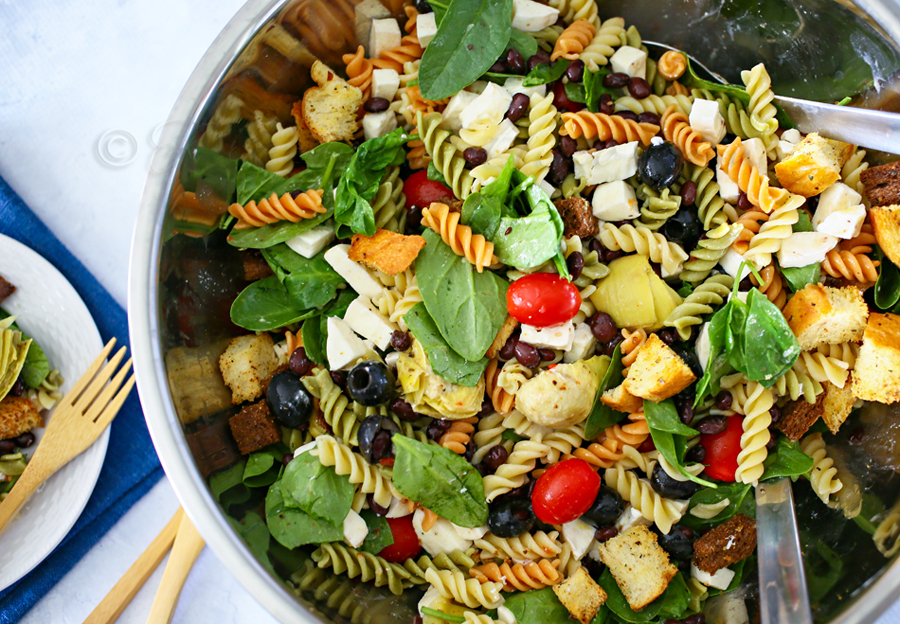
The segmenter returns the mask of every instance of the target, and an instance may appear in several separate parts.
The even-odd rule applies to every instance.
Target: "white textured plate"
[[[2,303],[2,308],[15,315],[20,315],[17,324],[40,344],[47,356],[52,368],[59,369],[65,380],[61,391],[67,392],[102,350],[103,343],[93,318],[78,294],[64,276],[40,255],[13,239],[0,235],[0,274],[17,288],[16,292]],[[94,445],[63,468],[42,486],[21,509],[19,515],[0,536],[0,590],[5,589],[36,567],[62,540],[81,514],[95,486],[105,457],[109,434],[108,428]],[[37,432],[38,444],[43,430]]]

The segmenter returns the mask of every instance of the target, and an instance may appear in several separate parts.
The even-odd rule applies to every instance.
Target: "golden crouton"
[[[35,428],[44,426],[43,419],[34,403],[26,397],[20,397],[6,396],[0,403],[0,440],[16,437]]]
[[[872,206],[880,207],[900,204],[900,161],[895,161],[882,165],[868,168],[860,174],[860,178],[865,188],[865,194]]]
[[[404,235],[380,228],[372,237],[359,234],[353,235],[348,255],[350,259],[364,265],[370,269],[380,271],[389,275],[395,275],[404,271],[410,267],[426,243],[425,239],[421,236],[415,235]]]
[[[313,135],[303,118],[302,105],[302,100],[297,100],[291,109],[291,113],[294,118],[298,137],[298,149],[301,154],[317,147],[319,143]]]
[[[664,593],[670,581],[677,573],[677,567],[670,562],[668,554],[659,546],[656,535],[643,525],[636,525],[599,545],[599,554],[602,561],[609,569],[631,608],[637,612]]]
[[[864,333],[863,340],[853,373],[852,390],[854,396],[861,399],[890,404],[900,400],[900,315],[871,313]]]
[[[590,576],[583,566],[579,566],[574,574],[561,583],[552,586],[553,591],[572,616],[583,624],[589,624],[607,599],[607,594]]]
[[[278,365],[271,336],[267,332],[259,335],[246,335],[233,339],[219,359],[219,365],[225,384],[232,390],[232,402],[236,404],[257,399],[263,394],[262,383]]]
[[[165,366],[170,391],[176,412],[184,425],[231,407],[232,394],[224,383],[217,364],[226,346],[227,339],[213,344],[195,348],[177,347],[168,351],[165,356]]]
[[[498,331],[493,342],[486,353],[486,358],[493,358],[497,356],[519,323],[515,318],[508,314],[503,324]]]
[[[846,420],[851,412],[856,399],[853,395],[851,383],[845,383],[842,389],[828,382],[822,384],[825,389],[822,418],[832,433],[837,433],[840,427]]]
[[[628,374],[623,384],[625,391],[637,397],[655,402],[662,401],[680,392],[697,379],[689,366],[655,334],[650,334],[646,342],[639,350],[636,360],[629,369]]]
[[[824,287],[818,284],[811,284],[796,293],[791,298],[784,309],[784,314],[791,329],[796,334],[801,350],[811,350],[823,344],[838,344],[843,342],[859,340],[862,336],[868,316],[868,308],[859,290],[852,286],[841,288]]]
[[[349,84],[323,63],[316,61],[311,68],[311,76],[319,86],[308,89],[304,94],[302,101],[302,114],[303,120],[316,139],[321,143],[352,140],[359,127],[357,113],[362,103],[362,90]]]
[[[900,265],[900,204],[881,207],[872,207],[870,212],[875,236],[880,248],[894,264]]]
[[[627,413],[641,412],[644,400],[631,394],[625,389],[624,383],[616,387],[606,390],[601,397],[601,402],[616,411]]]
[[[811,133],[800,142],[782,162],[776,164],[775,169],[778,180],[784,188],[793,193],[807,197],[818,195],[840,178],[841,169],[853,152],[854,147],[849,144],[825,138],[815,133]]]

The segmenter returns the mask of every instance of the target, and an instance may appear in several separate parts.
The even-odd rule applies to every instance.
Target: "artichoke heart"
[[[10,329],[1,329],[0,334],[0,401],[6,396],[16,382],[24,366],[27,354],[32,341],[23,339],[21,332]]]
[[[397,373],[406,399],[416,412],[437,418],[454,420],[470,417],[480,412],[484,396],[484,381],[483,376],[475,387],[468,387],[455,384],[444,379],[433,372],[424,350],[419,342],[413,338],[411,350],[400,354],[397,363]]]
[[[663,328],[664,321],[675,308],[682,303],[682,298],[653,271],[647,258],[640,255],[633,255],[620,258],[609,263],[609,274],[597,286],[596,290],[590,296],[591,301],[599,311],[608,313],[613,319],[617,326],[631,329],[642,328],[653,331]]]
[[[595,356],[587,360],[583,360],[567,364],[559,364],[551,369],[543,371],[523,384],[516,395],[516,409],[532,422],[550,428],[563,428],[577,424],[585,420],[590,412],[609,358]]]

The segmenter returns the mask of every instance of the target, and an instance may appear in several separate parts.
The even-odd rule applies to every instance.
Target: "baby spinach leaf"
[[[323,306],[335,297],[339,288],[345,283],[343,279],[324,258],[324,251],[309,259],[297,253],[285,244],[280,244],[263,250],[263,256],[277,274],[279,268],[284,275],[282,282],[297,308],[305,309]]]
[[[21,332],[24,340],[33,340],[26,354],[25,361],[21,373],[23,380],[27,387],[32,388],[36,388],[45,380],[51,369],[47,358],[44,352],[38,343],[14,322],[10,328]],[[11,315],[0,307],[0,321],[7,318]]]
[[[518,30],[512,29],[510,35],[509,43],[507,47],[515,49],[520,53],[524,59],[528,59],[538,52],[538,44],[534,37],[527,33]]]
[[[570,621],[568,610],[560,602],[551,588],[547,587],[543,589],[534,591],[512,593],[507,596],[504,605],[513,612],[518,624],[562,624]]]
[[[580,83],[568,82],[564,86],[566,97],[572,102],[586,104],[586,94],[584,84]]]
[[[821,263],[813,263],[803,267],[782,268],[781,271],[785,278],[791,290],[794,292],[801,290],[810,284],[817,283],[821,276]]]
[[[196,191],[201,182],[213,191],[216,197],[225,202],[230,202],[234,194],[239,163],[239,159],[229,158],[207,148],[198,147],[194,152],[190,152],[186,157],[182,170],[181,180],[186,190],[191,191]]]
[[[757,381],[767,388],[771,386],[794,365],[800,353],[799,344],[784,315],[768,298],[757,289],[751,289],[747,299],[747,316],[741,327],[731,329],[742,342],[743,360],[737,362],[732,351],[731,364],[738,370],[745,373],[750,380]]]
[[[285,469],[279,486],[286,506],[297,507],[313,517],[325,520],[333,524],[340,525],[351,509],[355,488],[349,481],[349,477],[337,475],[333,468],[322,465],[317,458],[306,452],[292,459]]]
[[[301,158],[309,169],[318,170],[323,175],[327,173],[330,168],[334,172],[340,173],[347,165],[355,152],[354,148],[348,144],[337,142],[328,142],[320,145],[313,149],[301,154]]]
[[[245,503],[251,496],[251,491],[243,485],[242,478],[245,467],[246,460],[242,459],[235,464],[214,473],[209,477],[209,484],[210,492],[226,512],[233,506]]]
[[[324,314],[307,319],[303,324],[302,329],[302,335],[304,347],[307,355],[312,361],[321,366],[327,367],[326,347],[327,333],[327,318]]]
[[[484,357],[506,317],[506,291],[509,283],[488,270],[480,273],[464,257],[458,256],[441,240],[440,235],[427,228],[423,233],[427,244],[416,260],[415,269],[420,290],[427,309],[450,348],[467,360],[478,361]]]
[[[419,85],[423,98],[437,100],[449,97],[471,84],[487,70],[506,49],[511,37],[512,8],[513,0],[453,0],[443,18],[433,39],[423,54],[419,71]]]
[[[394,484],[401,494],[431,510],[440,516],[459,526],[470,528],[481,526],[487,521],[488,509],[485,497],[483,480],[477,470],[462,457],[443,447],[425,444],[404,436],[394,436],[393,441],[397,452],[393,472]]]
[[[697,384],[695,406],[699,405],[707,396],[715,396],[720,390],[719,380],[734,370],[729,362],[726,347],[726,336],[729,332],[729,312],[731,308],[731,301],[729,301],[712,316],[708,329],[708,333],[710,345],[710,354],[704,374]]]
[[[611,573],[606,567],[597,582],[606,592],[608,596],[605,604],[616,616],[629,623],[642,624],[670,618],[680,619],[686,614],[690,597],[690,593],[682,575],[679,571],[673,578],[662,595],[638,612],[632,610]]]
[[[254,511],[250,511],[240,522],[229,516],[228,520],[231,525],[238,533],[247,545],[250,550],[268,571],[275,573],[268,556],[268,551],[270,543],[270,533],[262,517]]]
[[[775,449],[769,453],[764,463],[765,471],[760,480],[763,481],[783,477],[791,477],[795,482],[798,476],[806,475],[812,470],[814,463],[813,459],[801,451],[799,443],[790,440],[784,436],[777,437]]]
[[[232,230],[227,240],[233,246],[240,248],[263,249],[285,242],[307,231],[331,218],[333,212],[329,210],[310,219],[306,219],[295,223],[288,221],[282,221],[258,228],[251,228],[240,230]]]
[[[615,91],[603,85],[603,78],[611,72],[608,68],[604,67],[597,72],[585,71],[583,81],[585,99],[585,103],[591,112],[599,112],[601,96],[605,94],[615,98],[616,94]]]
[[[239,326],[252,331],[271,331],[299,321],[315,314],[315,310],[310,311],[298,310],[286,289],[275,275],[252,283],[240,293],[233,303],[230,311],[232,322]]]
[[[343,540],[343,522],[337,524],[311,516],[297,508],[287,506],[279,482],[276,481],[268,490],[265,503],[266,523],[273,538],[284,546],[291,549],[308,544],[321,543]]]
[[[619,386],[624,379],[623,374],[622,355],[620,345],[617,345],[599,386],[591,411],[586,420],[585,429],[585,439],[592,439],[599,435],[606,428],[622,420],[625,414],[614,410],[599,399],[606,390]]]
[[[690,500],[688,513],[683,516],[681,523],[695,529],[703,528],[717,525],[728,520],[741,510],[742,505],[749,495],[752,502],[754,489],[749,484],[732,483],[730,484],[720,484],[714,489],[703,489],[697,492]],[[701,504],[710,505],[720,503],[726,499],[729,501],[726,507],[711,519],[703,519],[691,514],[689,510]]]
[[[523,87],[532,87],[550,83],[560,79],[568,67],[569,61],[564,59],[560,59],[552,64],[539,64],[526,76],[523,82]]]
[[[281,467],[281,459],[288,450],[283,444],[275,444],[253,453],[248,456],[242,479],[244,485],[255,488],[269,486],[277,480]]]
[[[661,431],[684,436],[691,436],[698,435],[698,431],[682,423],[678,415],[677,411],[671,398],[657,403],[645,399],[643,403],[645,416],[649,427]]]
[[[285,186],[285,178],[277,175],[249,162],[243,162],[237,174],[236,184],[237,196],[236,203],[245,204],[252,200],[257,202],[264,198],[270,197],[272,193],[280,194],[281,189]]]
[[[880,248],[876,248],[876,254],[881,263],[879,267],[879,274],[874,289],[874,303],[881,310],[891,310],[900,300],[900,269],[881,252]]]
[[[684,476],[692,481],[711,488],[718,487],[713,483],[693,475],[684,468],[683,459],[686,448],[686,437],[697,435],[697,431],[685,425],[681,422],[673,401],[669,399],[658,403],[644,400],[644,412],[654,445],[670,465],[675,468]]]
[[[421,302],[416,305],[403,317],[412,333],[422,346],[435,373],[450,382],[465,386],[473,387],[477,385],[488,363],[488,359],[484,357],[476,361],[467,360],[451,349],[440,333],[434,321],[428,312],[426,306]]]
[[[387,521],[384,517],[378,516],[371,510],[363,510],[360,514],[367,524],[368,532],[366,537],[360,549],[360,551],[377,555],[385,548],[393,544],[394,542],[391,530]]]

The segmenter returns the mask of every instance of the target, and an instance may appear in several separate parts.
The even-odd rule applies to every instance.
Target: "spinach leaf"
[[[268,551],[270,543],[270,533],[262,517],[254,511],[250,511],[240,522],[229,516],[228,520],[231,525],[244,541],[250,550],[268,571],[275,573],[268,556]]]
[[[404,436],[393,436],[396,454],[393,472],[394,484],[401,494],[431,510],[440,516],[459,526],[471,528],[483,525],[487,520],[488,510],[482,477],[474,467],[462,457],[443,447],[425,444]]]
[[[273,538],[282,545],[291,549],[308,544],[338,541],[343,540],[343,523],[334,524],[325,520],[315,518],[296,508],[287,506],[280,486],[280,482],[276,481],[268,490],[265,502],[266,523]]]
[[[583,82],[585,97],[585,103],[591,112],[599,112],[600,108],[601,95],[608,95],[614,98],[616,97],[615,91],[603,85],[603,78],[611,72],[607,67],[602,67],[598,72],[585,71]]]
[[[368,529],[367,535],[360,549],[360,551],[377,555],[385,548],[393,544],[394,542],[391,530],[387,521],[384,517],[378,516],[371,510],[363,510],[360,515],[366,522]]]
[[[765,471],[760,480],[764,481],[781,477],[791,477],[795,482],[798,476],[806,475],[812,470],[814,463],[813,459],[801,451],[799,442],[794,442],[783,436],[779,436],[774,450],[769,453],[764,463]]]
[[[252,283],[240,293],[233,303],[230,312],[232,322],[239,326],[252,331],[271,331],[299,321],[315,314],[315,310],[310,311],[298,310],[286,289],[275,275]]]
[[[336,295],[339,288],[345,283],[343,279],[324,258],[324,251],[309,259],[297,253],[285,244],[280,244],[263,250],[262,255],[277,274],[281,273],[283,277],[279,276],[288,293],[293,300],[296,307],[300,309],[319,307],[331,301]]]
[[[423,54],[418,77],[422,96],[430,100],[438,100],[451,96],[472,83],[488,70],[506,48],[512,35],[512,10],[513,0],[453,0],[442,18],[436,34]]]
[[[528,33],[512,29],[510,35],[510,39],[507,47],[515,49],[522,54],[524,59],[528,59],[538,52],[538,45],[536,39]]]
[[[209,478],[209,491],[227,513],[231,507],[247,502],[251,496],[251,491],[242,483],[242,478],[246,461],[242,459],[236,464],[213,473]]]
[[[308,169],[319,171],[320,178],[324,178],[333,173],[338,173],[346,167],[355,152],[353,147],[344,143],[336,142],[328,142],[320,145],[300,155]],[[323,186],[320,181],[319,187]]]
[[[717,525],[728,520],[741,510],[742,505],[749,494],[751,502],[754,501],[752,486],[746,484],[734,483],[732,484],[721,484],[715,489],[703,489],[697,492],[690,500],[689,509],[680,522],[694,529],[698,529]],[[691,514],[690,509],[702,504],[711,505],[719,503],[727,499],[729,501],[728,505],[714,517],[708,520],[700,518]]]
[[[732,327],[732,331],[737,335],[742,343],[742,359],[738,360],[735,351],[731,352],[730,362],[735,369],[745,373],[750,380],[757,381],[767,388],[771,386],[794,365],[800,353],[799,344],[784,315],[768,298],[757,289],[751,289],[747,299],[748,310],[746,319],[739,328]]]
[[[306,452],[292,459],[286,468],[280,482],[280,489],[286,505],[298,508],[313,517],[324,520],[336,525],[341,525],[349,512],[352,505],[355,488],[349,481],[349,477],[337,475],[333,468],[322,465],[317,458]]]
[[[427,244],[415,261],[415,270],[419,287],[425,304],[440,332],[451,348],[467,360],[478,361],[482,359],[506,318],[506,291],[509,283],[488,270],[480,273],[463,257],[456,255],[433,230],[427,229],[423,232]]]
[[[484,357],[476,361],[467,360],[452,350],[442,336],[424,304],[419,302],[403,317],[412,333],[422,346],[435,373],[448,381],[459,385],[473,387],[477,385],[488,363],[488,359]]]
[[[644,400],[644,412],[654,445],[670,465],[675,468],[684,476],[692,481],[711,488],[718,487],[713,483],[693,475],[684,468],[683,459],[686,449],[686,437],[697,435],[698,432],[682,423],[672,400],[670,399],[657,403]]]
[[[288,449],[280,443],[250,454],[247,459],[242,478],[244,485],[254,488],[269,486],[277,480],[281,467],[281,460]]]
[[[518,624],[562,624],[570,621],[568,610],[560,602],[551,588],[547,587],[540,590],[524,592],[518,592],[507,595],[504,605],[513,612]]]
[[[331,218],[333,212],[329,210],[310,219],[306,219],[295,223],[288,221],[282,221],[258,228],[251,228],[240,230],[232,230],[227,239],[230,245],[240,248],[264,249],[289,240],[307,231]]]
[[[622,355],[620,345],[617,345],[613,353],[594,399],[594,403],[585,423],[585,439],[593,439],[608,427],[622,420],[625,414],[614,410],[599,399],[606,390],[619,386],[624,379],[623,374]]]
[[[698,431],[682,423],[678,415],[677,410],[672,399],[668,399],[660,402],[655,402],[644,400],[643,404],[648,426],[656,430],[684,436],[691,436],[698,435]]]
[[[429,161],[428,166],[426,171],[426,175],[429,180],[436,181],[447,186],[447,182],[445,178],[442,173],[438,170],[433,161]]]
[[[880,261],[879,272],[878,276],[874,289],[874,304],[881,310],[891,310],[900,300],[900,269],[889,260],[878,247],[876,250],[877,257]]]
[[[809,213],[804,210],[800,210],[798,213],[798,220],[792,227],[793,232],[810,232],[814,231]]]
[[[571,101],[577,103],[586,104],[586,94],[584,85],[581,83],[568,82],[564,86],[566,97]]]
[[[606,592],[608,596],[605,606],[610,609],[612,613],[626,622],[640,624],[652,622],[668,618],[681,619],[687,612],[690,594],[682,574],[678,572],[673,578],[662,595],[638,612],[632,610],[617,584],[610,570],[606,567],[597,582]]]
[[[560,79],[568,67],[569,61],[564,59],[560,59],[552,64],[539,64],[526,76],[523,82],[523,87],[532,87],[550,83]]]
[[[782,268],[781,271],[785,278],[791,290],[794,292],[801,290],[810,284],[817,283],[821,276],[821,263],[813,263],[804,267],[786,268]]]
[[[304,321],[301,332],[305,351],[310,360],[321,366],[327,367],[326,347],[327,335],[327,317],[324,315],[319,315],[308,319]]]
[[[813,606],[827,596],[832,590],[843,574],[843,561],[840,555],[819,539],[813,543],[805,544],[803,560],[807,581],[810,602]]]
[[[281,194],[281,190],[285,185],[286,179],[249,162],[244,161],[236,177],[237,203],[244,205],[252,200],[257,201],[270,197],[272,193]]]
[[[196,191],[200,185],[211,189],[215,196],[224,202],[230,203],[236,188],[239,160],[227,157],[207,148],[199,147],[195,151],[188,154],[182,169],[181,181],[187,191]]]
[[[27,387],[32,388],[37,388],[45,380],[51,369],[47,358],[44,352],[38,343],[30,336],[20,328],[14,321],[10,326],[11,329],[21,332],[24,340],[32,340],[31,344],[26,354],[25,361],[21,373],[23,380]],[[11,315],[0,307],[0,320],[6,319]]]
[[[728,359],[728,353],[726,349],[726,335],[729,331],[729,322],[730,300],[713,315],[709,322],[708,333],[710,348],[710,354],[704,374],[697,384],[696,392],[695,407],[701,403],[707,396],[716,396],[720,390],[719,382],[722,377],[733,371]]]

